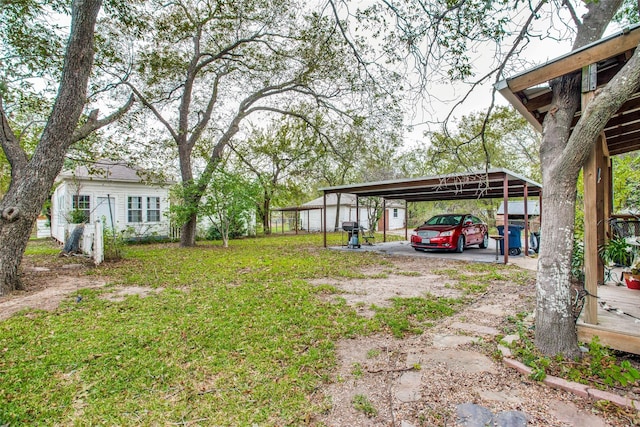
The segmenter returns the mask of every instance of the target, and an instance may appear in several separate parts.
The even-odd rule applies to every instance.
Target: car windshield
[[[439,215],[431,218],[424,224],[428,225],[458,225],[462,219],[462,215]]]

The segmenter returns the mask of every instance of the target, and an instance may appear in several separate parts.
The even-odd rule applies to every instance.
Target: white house
[[[365,200],[361,199],[357,208],[355,195],[343,193],[340,198],[340,207],[338,212],[337,199],[337,194],[333,193],[327,195],[326,206],[327,229],[332,231],[335,227],[336,216],[338,216],[338,228],[340,229],[343,222],[359,220],[359,225],[366,229],[370,229],[369,220],[370,209]],[[300,206],[300,225],[302,229],[310,231],[322,231],[322,220],[324,213],[323,206],[323,197],[319,197]],[[386,230],[400,229],[404,227],[405,223],[405,208],[403,203],[392,201],[386,201],[387,221]],[[382,216],[379,221],[373,228],[379,232],[384,229]],[[359,215],[356,214],[359,207]]]
[[[72,211],[77,215],[79,210],[86,222],[91,223],[101,220],[106,230],[114,228],[120,232],[125,232],[128,237],[169,236],[169,221],[165,214],[169,208],[169,186],[173,183],[167,182],[159,183],[149,179],[151,174],[128,166],[122,162],[107,160],[101,160],[91,166],[80,166],[73,170],[63,171],[56,179],[57,186],[52,197],[51,220],[51,236],[63,243],[68,233],[67,226],[72,220]]]

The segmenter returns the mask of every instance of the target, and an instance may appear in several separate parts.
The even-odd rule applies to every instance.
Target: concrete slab
[[[411,256],[415,257],[444,259],[475,262],[494,263],[502,263],[503,257],[500,255],[496,261],[496,241],[490,240],[489,247],[485,249],[481,249],[477,247],[471,247],[467,248],[461,253],[445,251],[416,251],[411,247],[410,242],[406,241],[383,242],[370,245],[362,245],[361,248],[349,248],[346,246],[333,246],[329,248],[333,250],[350,251],[368,251],[379,252],[391,255]],[[537,270],[537,258],[533,258],[522,255],[509,257],[509,263],[531,270]]]
[[[421,359],[422,364],[433,363],[444,363],[450,370],[471,373],[477,373],[486,372],[495,373],[496,371],[493,361],[487,357],[479,353],[468,351],[463,351],[455,349],[447,349],[445,350],[435,350],[423,355]]]
[[[579,411],[577,407],[572,403],[560,402],[554,402],[550,408],[550,412],[559,420],[570,425],[575,426],[604,427],[608,427],[608,424],[606,423],[600,418],[594,415]]]
[[[478,390],[478,394],[481,399],[488,401],[502,402],[515,403],[519,404],[525,401],[519,396],[517,392],[512,391],[508,392],[501,391],[485,390]]]
[[[453,328],[459,329],[467,332],[480,334],[483,335],[490,335],[494,336],[500,334],[500,331],[492,327],[475,324],[458,322],[454,322],[451,326]]]
[[[422,397],[420,393],[420,390],[422,382],[422,376],[420,372],[410,371],[411,372],[406,372],[399,378],[395,395],[398,400],[404,403],[419,401]]]
[[[477,337],[461,335],[436,335],[433,339],[433,347],[442,349],[447,348],[453,348],[479,340]]]

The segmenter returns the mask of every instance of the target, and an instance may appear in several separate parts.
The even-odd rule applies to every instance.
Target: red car
[[[473,245],[479,245],[480,248],[487,248],[489,239],[487,225],[478,218],[469,214],[444,214],[432,217],[423,224],[415,229],[411,237],[411,245],[416,251],[430,249],[453,250],[459,253],[463,252],[464,248]]]

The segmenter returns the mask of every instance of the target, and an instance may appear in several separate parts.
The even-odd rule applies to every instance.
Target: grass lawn
[[[175,244],[127,246],[125,261],[107,263],[88,272],[108,278],[107,288],[81,290],[81,302],[70,296],[55,312],[28,311],[0,323],[0,425],[221,425],[313,425],[314,415],[329,408],[319,389],[328,381],[335,363],[334,344],[337,340],[384,330],[397,335],[407,331],[419,331],[410,319],[432,319],[452,314],[463,301],[399,300],[372,319],[361,318],[338,297],[331,303],[318,295],[338,293],[333,287],[308,285],[310,279],[358,277],[358,267],[388,263],[384,258],[374,253],[324,250],[321,246],[322,235],[299,235],[231,241],[228,250],[216,243],[201,243],[197,248],[181,249]],[[129,296],[123,301],[112,301],[98,297],[119,285],[163,288],[145,297]],[[28,251],[27,256],[37,260],[56,256],[57,252],[36,243]],[[469,282],[467,292],[473,293],[478,285]],[[392,326],[406,322],[406,330]],[[479,275],[491,280],[490,271]],[[338,243],[338,234],[329,237]]]

